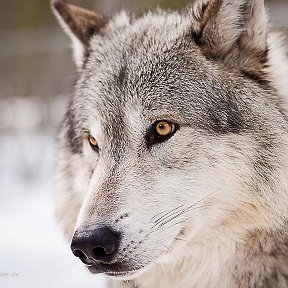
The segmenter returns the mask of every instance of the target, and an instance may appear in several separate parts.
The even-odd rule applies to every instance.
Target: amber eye
[[[148,148],[155,144],[164,142],[171,138],[179,128],[179,124],[174,124],[168,121],[164,120],[160,120],[160,121],[155,122],[149,129],[146,134],[145,138]]]
[[[162,137],[166,137],[170,135],[174,132],[175,128],[175,126],[173,124],[166,121],[161,121],[156,125],[155,129],[158,135]]]
[[[99,149],[97,140],[91,135],[89,135],[88,138],[89,142],[91,146],[94,150],[98,150]]]

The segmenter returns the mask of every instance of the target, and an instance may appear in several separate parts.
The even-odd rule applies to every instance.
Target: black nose
[[[92,226],[94,227],[89,227],[83,230],[76,231],[73,237],[71,244],[71,249],[73,253],[76,257],[79,257],[82,262],[88,265],[97,262],[101,262],[106,264],[110,263],[113,259],[113,257],[117,254],[120,243],[120,234],[114,231],[110,228],[106,226],[102,226],[98,227]]]

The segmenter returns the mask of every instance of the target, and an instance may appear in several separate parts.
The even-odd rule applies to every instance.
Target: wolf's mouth
[[[133,270],[135,271],[118,272],[107,272],[105,273],[107,276],[119,278],[120,276],[123,280],[123,278],[132,278],[133,275],[139,271],[137,270]]]
[[[94,274],[98,274],[102,273],[108,275],[106,276],[121,277],[127,277],[131,276],[139,271],[138,269],[132,269],[129,266],[122,263],[106,264],[98,263],[100,264],[97,264],[87,265],[88,270],[92,273]]]

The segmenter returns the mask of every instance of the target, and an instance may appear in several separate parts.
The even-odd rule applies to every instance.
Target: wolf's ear
[[[89,45],[89,41],[93,35],[102,31],[107,26],[108,20],[104,16],[96,14],[94,11],[87,10],[83,8],[71,4],[67,4],[64,0],[52,0],[52,8],[55,15],[61,25],[65,31],[70,37],[72,41],[73,45],[74,53],[74,58],[77,66],[79,67],[82,65],[83,59]]]
[[[192,9],[193,19],[193,35],[197,44],[201,47],[204,54],[208,57],[223,62],[231,68],[240,68],[251,75],[257,76],[263,69],[267,61],[267,45],[266,41],[267,35],[267,20],[264,3],[264,0],[197,0]]]

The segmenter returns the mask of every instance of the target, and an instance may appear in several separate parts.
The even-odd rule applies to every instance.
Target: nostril
[[[93,264],[94,262],[87,257],[84,252],[79,249],[74,249],[73,252],[73,254],[81,260],[84,264],[89,265]]]
[[[75,249],[72,251],[75,256],[79,258],[87,258],[85,254],[79,249]]]
[[[97,260],[98,257],[102,258],[100,257],[104,257],[111,254],[111,253],[108,252],[104,249],[106,248],[101,247],[97,247],[93,249],[94,256],[95,256]]]

